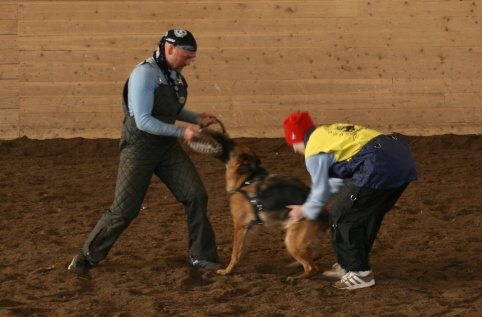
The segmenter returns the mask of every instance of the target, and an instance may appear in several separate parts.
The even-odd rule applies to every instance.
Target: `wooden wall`
[[[350,122],[389,132],[393,131],[410,135],[457,134],[482,134],[482,1],[446,0],[292,0],[283,1],[261,0],[108,1],[92,0],[11,1],[0,0],[0,139],[11,139],[25,136],[36,139],[81,137],[92,138],[119,138],[122,120],[121,93],[124,82],[135,65],[152,54],[164,32],[172,28],[187,28],[197,37],[199,50],[194,65],[184,70],[190,89],[187,107],[193,110],[213,112],[224,122],[233,137],[282,137],[282,120],[292,111],[309,109],[316,123]]]

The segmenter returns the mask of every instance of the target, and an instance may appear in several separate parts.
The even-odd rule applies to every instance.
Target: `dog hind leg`
[[[293,222],[288,229],[285,240],[287,249],[292,256],[303,266],[304,270],[302,274],[295,276],[291,276],[287,278],[287,282],[293,282],[296,280],[310,278],[319,272],[319,267],[315,264],[313,251],[314,247],[318,247],[321,240],[317,233],[316,227],[306,221],[301,222]]]

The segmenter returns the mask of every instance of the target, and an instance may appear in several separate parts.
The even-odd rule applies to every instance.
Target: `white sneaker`
[[[324,279],[332,282],[336,282],[340,280],[347,272],[346,270],[341,267],[338,263],[335,263],[332,267],[332,269],[325,271],[322,274],[322,278]]]
[[[357,272],[349,272],[345,275],[337,282],[333,283],[333,287],[340,289],[356,289],[370,287],[375,285],[374,275],[371,270],[368,275],[364,276],[360,276]]]

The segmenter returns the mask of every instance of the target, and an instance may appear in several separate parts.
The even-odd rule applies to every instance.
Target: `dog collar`
[[[257,181],[260,181],[266,178],[268,174],[267,174],[266,170],[262,168],[258,168],[252,173],[248,179],[248,180],[245,181],[241,187],[241,188],[252,184]]]

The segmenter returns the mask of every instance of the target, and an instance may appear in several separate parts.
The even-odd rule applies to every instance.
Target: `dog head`
[[[234,158],[241,158],[248,165],[252,166],[253,168],[258,166],[262,163],[259,158],[250,148],[236,140],[231,139],[227,133],[223,133],[214,131],[208,131],[212,138],[220,144],[222,148],[222,153],[214,154],[213,157],[214,157],[222,162],[227,166]]]
[[[260,168],[261,161],[257,155],[248,147],[240,142],[232,139],[225,133],[214,132],[210,134],[222,147],[222,153],[212,156],[225,164],[227,169],[226,176],[228,190],[235,188],[240,187],[242,183],[255,174],[265,169]]]

